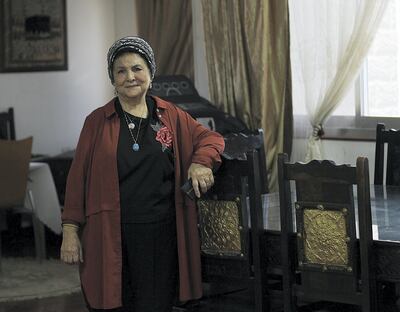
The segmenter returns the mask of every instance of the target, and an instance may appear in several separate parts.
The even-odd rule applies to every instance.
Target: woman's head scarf
[[[113,65],[115,60],[117,56],[123,52],[132,52],[137,53],[143,57],[147,64],[150,71],[151,80],[153,80],[155,73],[156,69],[156,65],[153,51],[150,45],[143,39],[139,37],[133,36],[128,36],[117,40],[110,48],[107,55],[108,67],[108,74],[110,79],[113,84],[114,82],[113,69]]]

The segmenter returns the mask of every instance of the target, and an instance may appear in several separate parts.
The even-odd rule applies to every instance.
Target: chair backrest
[[[212,189],[199,200],[197,202],[199,221],[199,231],[201,242],[201,246],[203,273],[203,280],[207,282],[216,282],[229,280],[233,279],[242,281],[249,278],[249,266],[250,252],[249,248],[248,215],[248,205],[246,200],[247,194],[247,176],[244,176],[244,167],[247,167],[247,160],[227,160],[223,158],[222,171],[217,173],[215,179],[215,184]]]
[[[9,108],[6,112],[0,112],[0,139],[9,140],[15,140],[16,138],[15,134],[14,113],[13,108]]]
[[[260,242],[263,231],[263,220],[261,198],[262,185],[260,174],[259,158],[257,149],[245,152],[245,159],[224,159],[223,166],[224,176],[216,176],[215,186],[206,194],[205,198],[197,201],[199,220],[199,229],[201,240],[202,264],[203,281],[210,282],[217,282],[220,286],[227,282],[231,288],[229,291],[233,291],[235,286],[239,286],[238,290],[249,286],[250,279],[254,283],[255,311],[264,311],[266,303],[263,287],[263,280],[265,269],[260,252]],[[225,177],[230,177],[227,184],[235,184],[225,187],[218,187],[218,185],[227,183]],[[224,289],[220,287],[222,294]],[[251,223],[251,230],[248,228]]]
[[[368,162],[367,158],[359,157],[357,161],[357,166],[339,165],[327,160],[321,161],[314,160],[306,164],[301,163],[289,164],[287,154],[279,154],[278,159],[278,166],[280,201],[281,217],[283,281],[285,311],[290,311],[296,304],[295,297],[302,297],[307,301],[321,300],[355,304],[363,306],[363,311],[372,311],[376,304],[375,278],[371,251],[372,237],[371,205],[370,200]],[[359,242],[356,235],[356,221],[359,226]],[[292,204],[292,198],[294,190],[296,195],[296,202]],[[358,219],[356,220],[355,206],[358,206]],[[293,233],[296,233],[296,244],[292,239]],[[357,186],[357,195],[354,197],[354,186]],[[293,218],[293,210],[295,210],[295,224]],[[357,197],[357,205],[354,204]]]
[[[252,182],[257,185],[257,192],[268,193],[268,184],[264,143],[264,134],[261,128],[251,134],[233,133],[225,136],[225,149],[222,156],[223,162],[215,178],[215,185],[208,193],[207,199],[202,199],[197,202],[199,214],[199,225],[203,255],[215,255],[233,258],[237,257],[242,263],[249,259],[249,252],[248,217],[251,216],[250,207],[246,199],[254,197],[254,187],[251,186]],[[241,267],[245,273],[236,276],[248,275],[248,263]],[[257,178],[252,172],[256,165]],[[262,214],[259,219],[262,223]],[[256,154],[257,160],[253,159]]]
[[[250,134],[238,133],[232,133],[228,135],[224,136],[225,144],[225,149],[223,154],[224,158],[230,160],[234,159],[239,160],[246,160],[246,153],[255,150],[257,151],[258,161],[260,171],[261,187],[261,193],[269,193],[268,182],[268,177],[266,161],[266,155],[264,141],[264,133],[263,129],[257,129],[254,133]]]
[[[383,181],[385,169],[384,167],[385,161],[385,143],[387,143],[386,164],[386,185],[400,185],[400,131],[392,129],[386,129],[384,124],[378,122],[376,130],[375,162],[374,184],[381,185],[383,184]]]
[[[10,140],[0,140],[0,208],[8,208],[20,205],[23,205],[25,197],[28,177],[29,169],[29,165],[31,154],[33,137],[30,137],[25,139],[16,141]]]

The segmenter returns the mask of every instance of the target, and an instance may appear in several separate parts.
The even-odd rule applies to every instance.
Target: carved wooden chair
[[[14,113],[13,108],[9,108],[6,112],[0,112],[0,139],[9,140],[15,140],[16,138],[15,134]]]
[[[224,158],[222,166],[215,179],[215,186],[207,193],[205,197],[197,201],[199,216],[199,230],[201,241],[202,263],[203,281],[214,287],[211,293],[228,293],[236,290],[251,289],[254,293],[255,311],[264,311],[267,304],[263,283],[264,269],[260,253],[260,241],[263,231],[263,221],[261,201],[261,193],[263,189],[260,171],[258,151],[254,149],[245,153],[245,159]]]
[[[384,124],[378,122],[376,130],[375,162],[374,183],[378,185],[382,185],[384,180],[384,174],[386,174],[385,185],[400,185],[400,131],[392,129],[386,129]],[[385,157],[385,144],[387,144],[387,152]],[[385,168],[385,161],[386,163],[386,171]]]
[[[367,158],[359,157],[356,166],[338,165],[330,161],[312,161],[306,164],[301,163],[289,164],[287,154],[279,154],[278,159],[278,166],[281,220],[281,249],[283,272],[284,312],[300,311],[300,303],[336,302],[350,305],[335,309],[334,311],[347,311],[349,307],[360,306],[363,312],[376,311],[376,285],[372,252],[372,230],[368,164]],[[296,201],[292,203],[292,196],[295,189]],[[358,223],[359,240],[356,235],[356,223]],[[353,194],[355,185],[357,189],[357,196]],[[354,207],[358,205],[358,218]],[[295,233],[296,240],[291,239]]]
[[[32,145],[32,136],[23,140],[0,140],[0,218],[4,217],[6,210],[11,210],[18,213],[27,213],[31,214],[34,231],[35,246],[37,259],[42,260],[45,256],[45,250],[44,227],[42,223],[38,220],[34,213],[35,207],[32,193],[27,190],[29,167]],[[25,198],[27,197],[31,207],[25,209]],[[1,244],[0,246],[0,259],[1,257]]]

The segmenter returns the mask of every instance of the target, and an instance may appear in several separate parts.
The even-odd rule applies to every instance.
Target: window
[[[390,0],[386,12],[368,55],[363,72],[363,100],[361,103],[361,115],[373,117],[400,117],[400,98],[399,100],[400,80],[400,5],[399,1]]]
[[[386,11],[358,78],[338,107],[327,120],[324,126],[325,134],[324,138],[366,140],[375,140],[376,123],[383,122],[388,127],[400,129],[400,0],[387,0],[388,4]],[[302,138],[305,134],[303,129],[310,132],[308,120],[304,103],[294,106],[295,124],[299,125],[297,135]],[[293,90],[298,94],[302,94],[302,90],[299,90],[298,86],[293,85]]]
[[[388,6],[379,29],[378,30],[360,74],[353,87],[339,106],[329,119],[325,126],[327,138],[342,138],[374,140],[376,124],[381,121],[388,127],[400,129],[400,10],[400,1],[394,0],[388,0]],[[341,128],[341,132],[336,130]]]

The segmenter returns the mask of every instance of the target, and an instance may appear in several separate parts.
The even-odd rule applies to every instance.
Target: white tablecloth
[[[34,203],[34,212],[38,219],[54,232],[54,233],[59,234],[61,233],[61,210],[53,178],[49,167],[47,163],[32,162],[30,165],[29,177],[28,181],[27,192],[31,192]],[[27,194],[25,201],[25,207],[28,209],[33,209]]]

